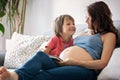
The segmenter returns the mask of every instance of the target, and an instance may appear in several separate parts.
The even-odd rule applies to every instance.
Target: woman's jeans
[[[38,52],[29,60],[20,68],[15,70],[15,71],[18,75],[19,76],[19,80],[96,80],[96,72],[93,70],[88,69],[78,66],[63,66],[61,67],[53,60],[46,54],[43,52]]]

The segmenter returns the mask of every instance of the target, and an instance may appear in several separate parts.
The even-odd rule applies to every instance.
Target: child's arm
[[[38,50],[38,51],[42,51],[48,54],[49,54],[49,53],[51,50],[51,48],[45,46],[49,43],[48,42],[44,42],[40,47]]]
[[[48,53],[52,50],[48,47],[47,47],[42,51],[44,52],[48,54],[50,54]]]
[[[49,42],[44,42],[40,47],[38,50],[38,51],[42,51],[48,54],[49,54],[49,53],[51,50],[51,48],[45,45],[49,44],[47,43]]]
[[[46,44],[43,51],[48,54],[49,54],[52,49],[53,51],[53,49],[56,44],[57,39],[56,41],[57,36],[56,38],[56,36],[52,36],[48,42]]]
[[[48,54],[50,53],[50,52],[55,46],[57,42],[57,37],[56,36],[52,36],[49,41],[43,43],[45,44],[41,45],[42,47],[40,50]]]

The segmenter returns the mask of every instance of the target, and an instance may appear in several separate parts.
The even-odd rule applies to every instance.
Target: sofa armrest
[[[0,51],[0,66],[3,66],[5,57],[5,51]]]
[[[120,52],[119,54],[120,50],[120,46],[119,48],[117,48],[114,50],[110,60],[108,64],[102,71],[99,75],[97,80],[120,80],[120,74],[119,70],[120,66],[120,61],[119,63],[120,59]]]

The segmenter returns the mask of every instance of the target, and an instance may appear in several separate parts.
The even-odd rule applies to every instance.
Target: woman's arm
[[[101,55],[101,59],[97,60],[89,61],[81,61],[79,64],[79,62],[77,63],[84,67],[92,69],[102,69],[107,65],[112,54],[116,44],[116,38],[115,34],[111,33],[107,33],[108,34],[104,34],[102,37],[103,45],[103,50]]]

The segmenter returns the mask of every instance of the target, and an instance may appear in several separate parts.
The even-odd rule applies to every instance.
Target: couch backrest
[[[116,20],[115,19],[114,24],[118,31],[118,38],[117,43],[117,47],[120,47],[120,20]]]

